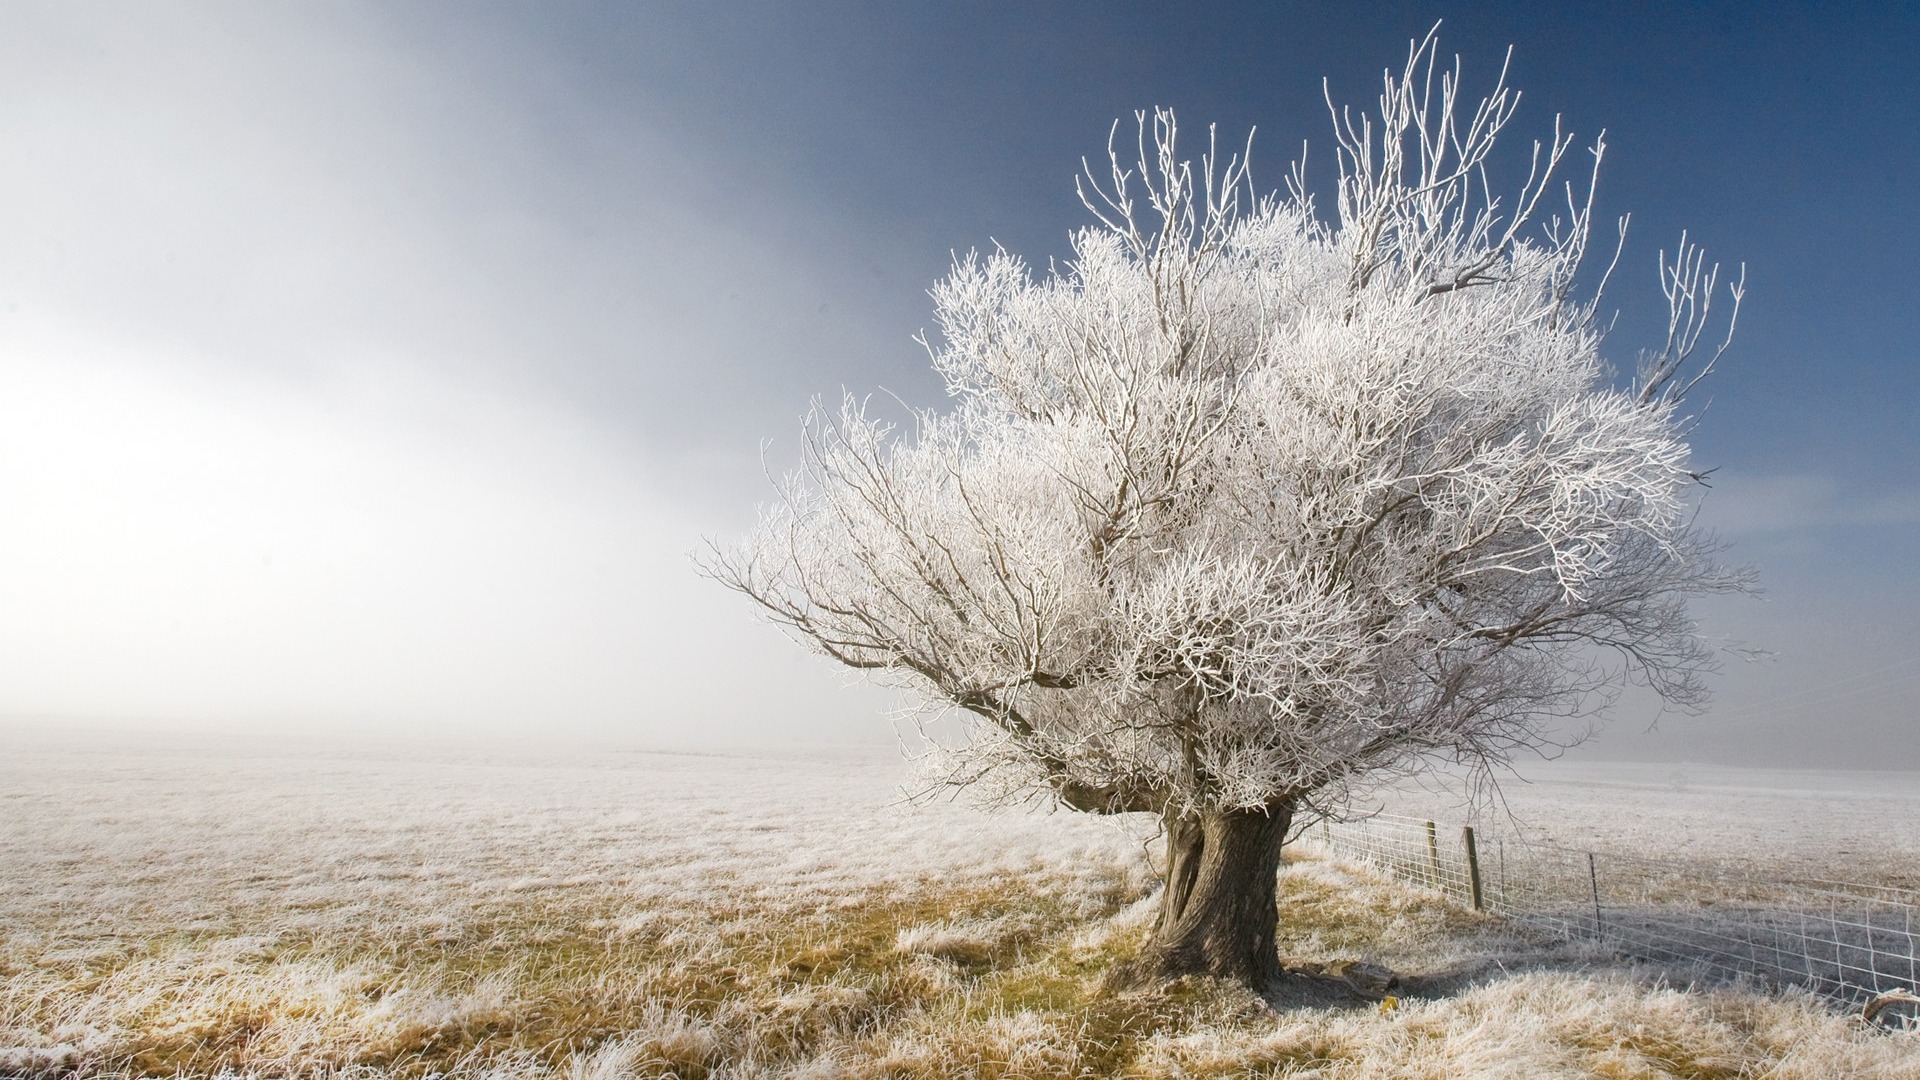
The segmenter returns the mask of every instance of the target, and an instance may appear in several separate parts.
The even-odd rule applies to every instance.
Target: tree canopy
[[[716,554],[707,568],[816,650],[976,720],[952,759],[954,781],[1047,792],[1077,810],[1178,815],[1327,804],[1356,778],[1437,756],[1486,764],[1533,745],[1627,677],[1683,705],[1699,703],[1711,656],[1686,612],[1689,598],[1744,586],[1693,523],[1685,390],[1709,369],[1725,341],[1702,343],[1719,277],[1689,242],[1659,264],[1671,311],[1669,340],[1624,381],[1602,359],[1604,267],[1587,269],[1594,181],[1605,143],[1596,140],[1582,184],[1559,180],[1573,140],[1560,132],[1534,146],[1527,178],[1501,195],[1489,159],[1518,102],[1503,80],[1473,109],[1462,107],[1458,69],[1439,69],[1430,40],[1416,47],[1370,118],[1334,109],[1339,180],[1333,215],[1322,216],[1299,164],[1280,193],[1255,195],[1241,154],[1182,159],[1171,112],[1141,113],[1136,141],[1110,136],[1108,160],[1082,178],[1081,196],[1098,221],[1072,235],[1072,259],[1039,272],[1008,251],[965,255],[932,291],[939,331],[925,342],[952,400],[896,428],[855,395],[809,414],[802,462],[742,546]]]

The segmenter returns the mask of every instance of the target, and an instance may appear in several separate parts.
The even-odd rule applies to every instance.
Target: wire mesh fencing
[[[1667,967],[1682,981],[1743,981],[1805,989],[1851,1007],[1891,990],[1920,988],[1920,893],[1868,885],[1769,878],[1733,869],[1680,861],[1586,851],[1477,835],[1471,828],[1380,814],[1357,822],[1321,824],[1307,836],[1333,856],[1371,865],[1398,879],[1437,892],[1448,900],[1565,938],[1591,940],[1617,953]]]

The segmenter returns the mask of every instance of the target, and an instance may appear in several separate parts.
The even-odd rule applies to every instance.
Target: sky
[[[1632,214],[1606,355],[1624,369],[1661,328],[1654,259],[1685,230],[1717,259],[1748,268],[1738,339],[1702,397],[1695,456],[1714,473],[1700,513],[1760,575],[1766,594],[1700,606],[1706,633],[1765,655],[1730,654],[1710,713],[1665,716],[1631,696],[1581,755],[1630,759],[1920,769],[1920,613],[1913,534],[1920,521],[1920,440],[1916,440],[1920,166],[1920,16],[1900,6],[1724,5],[952,3],[11,3],[0,9],[0,717],[235,730],[584,734],[669,744],[890,740],[886,696],[807,655],[690,567],[689,552],[745,530],[813,395],[880,390],[929,406],[942,392],[913,336],[931,321],[927,289],[961,252],[998,243],[1041,263],[1088,221],[1071,181],[1116,120],[1159,105],[1236,143],[1253,128],[1255,185],[1277,188],[1304,142],[1324,184],[1333,161],[1322,79],[1336,101],[1363,105],[1433,23],[1474,86],[1489,86],[1511,44],[1520,138],[1545,137],[1557,116],[1584,141],[1606,129],[1600,215]]]

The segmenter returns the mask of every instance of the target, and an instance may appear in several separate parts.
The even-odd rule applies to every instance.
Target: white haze
[[[261,721],[307,725],[421,723],[507,728],[727,729],[783,692],[803,705],[779,719],[799,738],[832,715],[819,715],[821,672],[686,570],[683,553],[698,533],[609,448],[529,404],[392,381],[373,388],[327,387],[301,398],[267,388],[195,386],[147,367],[62,358],[50,347],[45,359],[10,355],[3,366],[10,393],[0,404],[0,497],[10,509],[0,559],[13,568],[0,587],[0,648],[8,658],[7,707],[14,712],[210,722]]]
[[[366,13],[324,20],[259,7],[9,9],[0,55],[0,146],[11,147],[0,182],[0,508],[0,651],[7,659],[0,711],[15,716],[188,724],[614,730],[662,741],[880,736],[872,705],[692,574],[685,556],[716,523],[701,520],[699,448],[672,457],[648,445],[645,406],[633,424],[568,396],[617,345],[632,378],[666,381],[739,341],[697,332],[715,313],[689,305],[689,281],[731,262],[806,277],[741,235],[683,220],[661,232],[631,217],[671,216],[650,199],[541,207],[541,196],[601,197],[553,177],[512,173],[532,122],[486,100],[461,104],[461,71],[426,69]],[[635,129],[622,142],[684,196],[686,172]],[[619,244],[564,235],[575,217],[603,208]],[[657,402],[663,415],[700,411],[683,400]],[[672,242],[699,233],[706,248],[690,255]]]
[[[924,404],[934,383],[909,337],[929,315],[924,295],[951,246],[991,241],[971,218],[954,237],[899,208],[952,203],[954,191],[914,190],[877,209],[857,184],[829,198],[780,172],[791,149],[702,143],[697,108],[583,60],[492,9],[208,3],[185,5],[9,4],[0,18],[0,625],[0,717],[200,726],[618,732],[644,743],[887,738],[886,702],[752,621],[742,601],[692,576],[684,555],[706,534],[735,534],[768,491],[754,455],[759,438],[789,436],[810,394],[887,387]],[[1594,753],[1920,767],[1910,720],[1920,663],[1910,654],[1920,597],[1835,543],[1895,543],[1912,525],[1914,499],[1824,479],[1818,460],[1796,477],[1748,477],[1728,465],[1705,509],[1762,568],[1771,599],[1709,610],[1713,630],[1779,654],[1726,673],[1715,713],[1642,734],[1651,712],[1625,708]],[[1067,175],[1105,131],[1091,126],[1033,186],[1068,201]],[[1306,132],[1274,130],[1268,179],[1278,181],[1283,142]],[[980,186],[996,175],[990,162],[948,183]],[[742,100],[779,93],[737,72]],[[1741,379],[1738,348],[1719,377]]]

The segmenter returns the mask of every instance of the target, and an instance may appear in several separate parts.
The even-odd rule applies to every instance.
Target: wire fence
[[[1893,989],[1920,989],[1920,892],[1857,884],[1766,878],[1733,870],[1674,860],[1592,852],[1476,835],[1473,829],[1389,814],[1348,823],[1323,824],[1308,835],[1334,856],[1367,864],[1457,902],[1566,939],[1592,940],[1617,953],[1668,967],[1685,982],[1740,981],[1804,988],[1844,1006],[1856,1006]]]

